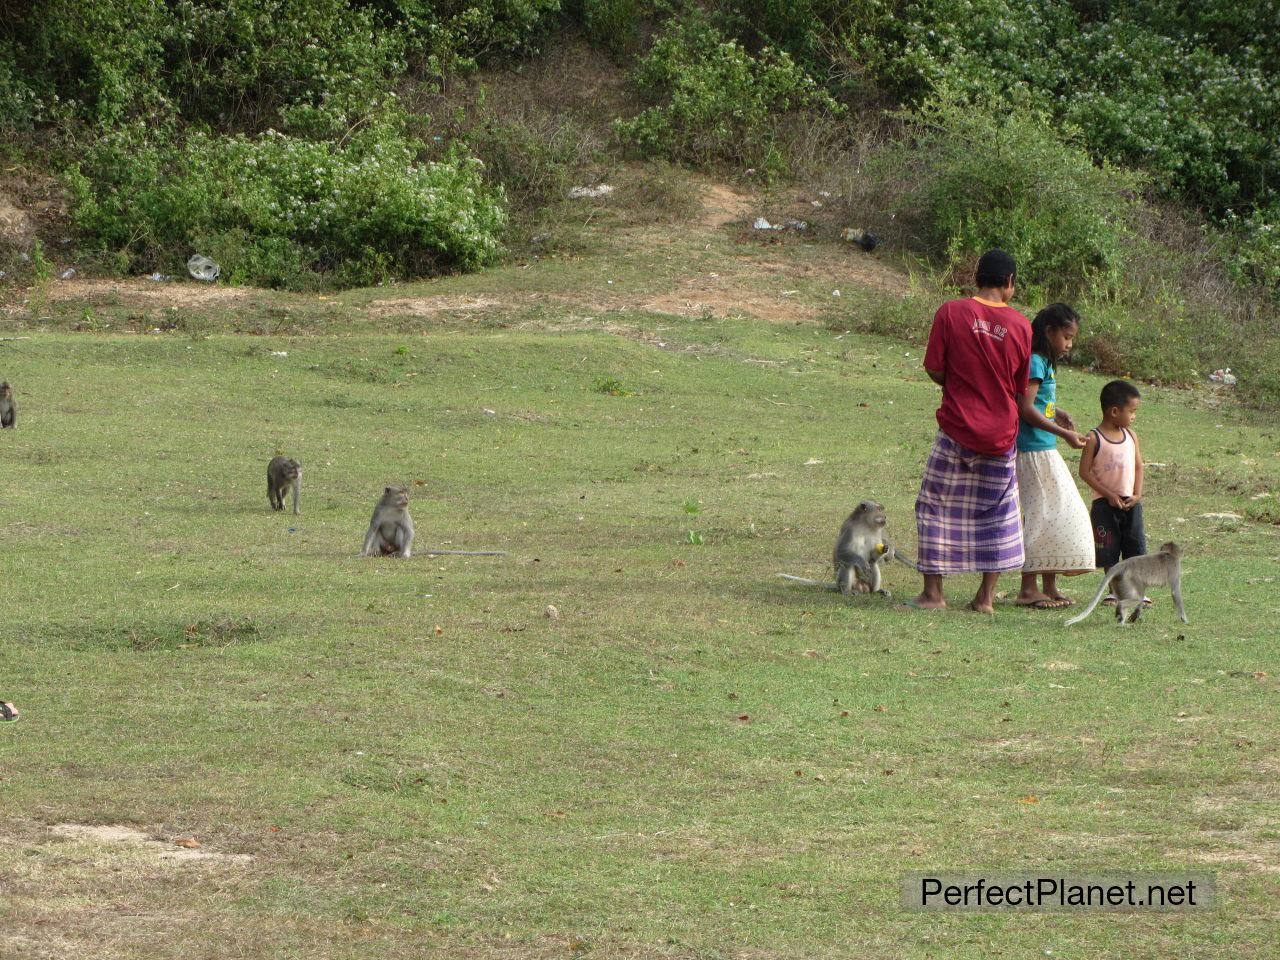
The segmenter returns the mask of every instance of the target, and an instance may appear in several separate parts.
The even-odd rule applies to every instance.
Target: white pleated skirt
[[[1095,567],[1094,537],[1089,513],[1064,460],[1056,449],[1052,450],[1017,452],[1016,463],[1020,499],[1023,516],[1024,573],[1068,573],[1093,571]]]

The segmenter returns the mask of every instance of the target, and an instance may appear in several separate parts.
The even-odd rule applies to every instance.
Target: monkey
[[[361,556],[390,555],[409,558],[414,534],[412,519],[408,511],[408,488],[387,486],[377,504],[365,540]],[[485,550],[481,551],[430,549],[421,552],[428,555],[507,556],[505,551]]]
[[[292,512],[296,515],[300,513],[300,492],[302,476],[302,465],[296,460],[282,456],[276,456],[269,462],[267,470],[267,483],[269,503],[273,511],[282,511],[284,507],[284,495],[286,490],[292,488]]]
[[[408,510],[409,496],[407,488],[387,486],[375,507],[362,550],[362,556],[387,555],[409,558],[414,534],[412,519]]]
[[[7,382],[0,382],[0,428],[16,428],[16,405],[14,401],[12,389]]]
[[[1117,623],[1122,625],[1136,623],[1140,614],[1145,592],[1155,586],[1166,585],[1170,588],[1177,613],[1183,623],[1189,622],[1185,612],[1180,590],[1182,548],[1173,542],[1165,542],[1156,553],[1132,557],[1119,562],[1108,571],[1096,594],[1086,609],[1074,618],[1067,620],[1065,625],[1070,626],[1082,621],[1091,614],[1109,587],[1118,599],[1116,610]]]
[[[868,500],[860,503],[842,524],[833,552],[833,564],[835,571],[835,583],[829,583],[780,574],[785,579],[838,591],[845,595],[855,592],[874,592],[891,599],[891,593],[882,587],[881,562],[897,560],[914,570],[918,569],[912,561],[897,552],[884,533],[887,520],[883,506],[875,501]]]

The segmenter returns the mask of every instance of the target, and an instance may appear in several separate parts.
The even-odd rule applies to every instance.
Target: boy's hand
[[[1074,449],[1083,449],[1087,443],[1087,437],[1076,432],[1072,428],[1068,428],[1069,431],[1065,438],[1069,445]]]
[[[1122,499],[1121,505],[1123,509],[1128,510],[1140,503],[1142,499],[1142,495],[1136,495],[1123,498]]]
[[[1107,502],[1113,507],[1119,509],[1125,509],[1125,500],[1128,498],[1123,498],[1118,494],[1109,492],[1106,495]]]

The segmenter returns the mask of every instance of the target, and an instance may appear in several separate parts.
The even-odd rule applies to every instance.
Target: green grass
[[[917,615],[782,583],[777,571],[822,577],[841,518],[863,497],[885,502],[896,542],[914,554],[913,502],[937,404],[914,345],[818,327],[613,311],[560,333],[474,320],[390,319],[338,334],[215,336],[37,333],[4,346],[2,375],[18,389],[20,429],[0,435],[0,699],[17,701],[24,719],[0,728],[0,955],[120,957],[1042,957],[1274,957],[1277,944],[1277,620],[1280,537],[1274,495],[1280,445],[1272,422],[1177,391],[1146,387],[1139,429],[1148,462],[1147,538],[1184,542],[1189,627],[1177,623],[1166,595],[1136,629],[1118,630],[1103,616],[1066,630],[1065,615],[1000,607],[994,620],[959,612],[977,577],[948,580],[952,612]],[[946,915],[904,913],[897,903],[900,874],[925,870],[1216,870],[1221,905],[1206,914]],[[48,835],[46,823],[128,824],[163,839],[194,834],[209,852],[252,854],[252,863],[181,864]],[[357,557],[371,505],[388,482],[411,483],[418,554],[404,562]],[[304,462],[302,516],[267,510],[264,465],[278,451]],[[1061,403],[1090,424],[1101,379],[1066,369]],[[426,557],[426,547],[509,550],[510,557]],[[900,566],[887,583],[902,598],[919,584]],[[484,289],[476,277],[442,284],[455,296]],[[1085,598],[1098,583],[1090,576],[1067,587]],[[1245,521],[1200,518],[1232,510]]]

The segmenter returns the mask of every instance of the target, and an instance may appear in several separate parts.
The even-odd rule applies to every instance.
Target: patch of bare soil
[[[48,287],[47,298],[51,301],[82,301],[88,303],[116,302],[126,298],[149,305],[184,307],[241,301],[259,292],[256,288],[250,288],[201,283],[107,280],[90,279],[80,280],[55,281]]]
[[[372,319],[390,316],[405,316],[432,317],[443,313],[476,311],[502,306],[499,300],[483,296],[471,297],[433,296],[418,298],[411,297],[372,301],[366,309],[368,318]]]
[[[899,300],[908,292],[906,280],[900,272],[851,245],[839,247],[811,244],[797,259],[781,261],[774,260],[753,262],[752,269],[771,276],[825,280],[831,283],[834,289],[864,288]]]
[[[753,209],[754,197],[723,183],[707,182],[699,186],[699,193],[702,198],[702,210],[698,221],[702,226],[719,227],[747,219]]]
[[[664,294],[641,303],[642,308],[649,311],[687,317],[713,316],[718,317],[746,315],[773,322],[793,322],[813,320],[819,311],[811,305],[791,300],[782,293],[766,294],[736,286],[728,277],[721,282],[704,278],[694,278],[683,282],[681,291]]]
[[[227,863],[246,863],[252,860],[250,855],[222,853],[204,849],[203,845],[193,838],[175,838],[174,842],[156,839],[136,829],[124,826],[68,824],[52,825],[49,829],[52,836],[91,845],[105,861],[115,858],[134,859],[141,857],[161,861]]]

